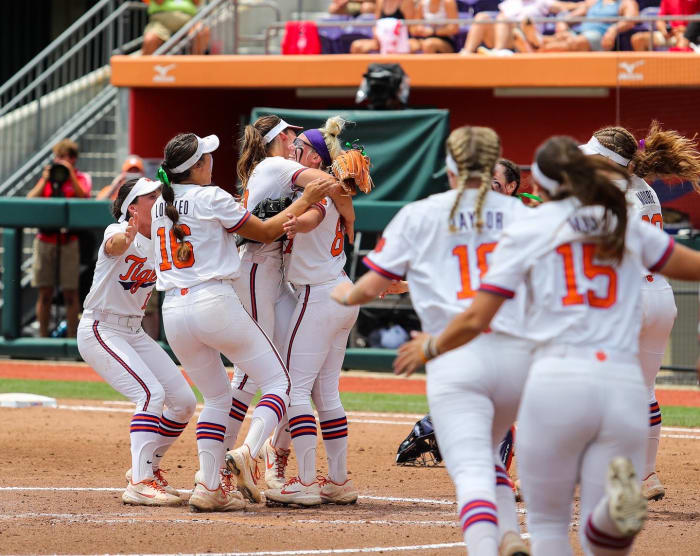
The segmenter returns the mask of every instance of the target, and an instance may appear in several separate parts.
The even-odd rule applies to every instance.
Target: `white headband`
[[[161,187],[162,183],[158,181],[154,181],[146,178],[139,178],[121,205],[121,215],[118,221],[122,222],[127,219],[128,211],[128,207],[139,197],[150,193]]]
[[[280,122],[264,135],[264,144],[268,144],[276,138],[278,134],[288,128],[297,129],[303,129],[299,126],[294,126],[289,124],[281,118]]]
[[[579,149],[587,155],[599,154],[623,166],[628,166],[630,160],[609,149],[602,145],[596,137],[591,137],[589,141],[584,145],[580,145]]]
[[[172,174],[179,174],[189,169],[200,159],[203,154],[215,151],[219,146],[219,138],[215,135],[210,135],[203,138],[197,137],[198,144],[197,149],[193,155],[184,162],[171,170]]]
[[[458,166],[456,162],[448,150],[447,152],[445,162],[447,169],[451,172],[456,176],[460,175],[459,174],[459,171]]]
[[[561,185],[559,182],[543,174],[536,161],[531,164],[531,173],[539,185],[548,192],[550,196],[556,194],[556,193]]]

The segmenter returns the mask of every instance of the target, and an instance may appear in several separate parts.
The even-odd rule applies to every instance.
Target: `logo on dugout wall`
[[[619,65],[620,71],[618,75],[618,80],[623,81],[638,81],[644,79],[643,73],[634,71],[639,67],[645,64],[645,60],[641,60],[636,62],[620,62]]]
[[[153,82],[170,83],[175,82],[175,76],[168,74],[171,70],[175,70],[176,64],[171,64],[164,66],[159,64],[154,66],[154,70],[155,74],[153,77]]]

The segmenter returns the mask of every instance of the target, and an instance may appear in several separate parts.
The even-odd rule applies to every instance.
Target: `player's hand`
[[[133,243],[136,234],[138,230],[138,213],[134,213],[134,215],[129,219],[127,227],[125,231],[125,237],[126,249]]]
[[[330,176],[327,178],[318,178],[310,182],[304,189],[302,199],[311,204],[321,201],[324,198],[329,195],[330,189],[337,184],[337,180]]]
[[[298,221],[295,215],[288,213],[287,216],[289,220],[283,224],[283,228],[284,232],[289,240],[293,239],[297,233],[297,227]]]
[[[343,304],[344,297],[353,289],[353,284],[349,282],[342,282],[335,287],[332,291],[330,295],[331,299],[341,304]]]
[[[397,356],[393,363],[394,374],[409,376],[417,369],[425,364],[425,356],[423,350],[423,345],[429,339],[429,334],[421,332],[412,331],[411,334],[412,339],[399,347]]]
[[[392,294],[400,294],[407,293],[409,290],[407,282],[402,280],[392,280],[391,284],[379,295],[379,298],[382,299],[387,295]]]

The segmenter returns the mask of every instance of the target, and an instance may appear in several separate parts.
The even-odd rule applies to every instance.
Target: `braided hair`
[[[477,194],[475,205],[476,219],[476,228],[480,233],[483,227],[482,209],[491,186],[493,171],[501,153],[500,139],[494,130],[484,127],[464,126],[454,130],[449,136],[446,142],[446,149],[455,161],[459,168],[457,194],[449,215],[450,231],[456,231],[454,220],[456,212],[467,185],[469,179],[478,177],[481,181]]]

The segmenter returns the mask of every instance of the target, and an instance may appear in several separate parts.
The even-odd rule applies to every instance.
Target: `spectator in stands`
[[[403,19],[415,19],[414,0],[376,0],[375,9],[375,17],[377,20],[385,18]],[[374,33],[374,37],[370,39],[358,39],[352,42],[350,50],[351,54],[365,54],[381,50],[375,27]],[[413,52],[419,50],[420,46],[419,41],[411,39],[410,44],[410,51]]]
[[[493,21],[491,15],[486,12],[477,13],[475,17],[475,23],[469,30],[465,44],[460,53],[465,55],[477,53],[500,55],[512,54],[513,42],[513,31],[517,25],[503,21],[510,19],[524,20],[536,17],[543,17],[573,8],[576,2],[561,2],[554,0],[505,0],[499,4],[499,13],[496,19],[497,23],[481,24],[477,22]],[[486,47],[479,47],[484,43]]]
[[[39,289],[36,310],[40,337],[49,337],[49,317],[55,285],[61,286],[66,309],[67,336],[75,338],[78,324],[79,301],[78,294],[80,254],[78,238],[76,234],[66,231],[51,229],[40,229],[34,241],[33,253],[32,286]],[[69,139],[63,139],[53,147],[54,161],[45,167],[41,177],[28,194],[28,198],[43,197],[90,198],[92,183],[90,175],[79,171],[75,167],[79,152],[77,144]]]
[[[689,22],[686,30],[684,36],[689,42],[689,47],[699,53],[700,49],[697,45],[700,45],[700,21],[693,21]]]
[[[426,24],[410,26],[408,33],[420,43],[420,49],[425,53],[453,53],[456,49],[455,36],[459,30],[458,24],[436,25]],[[428,20],[455,19],[459,17],[455,0],[417,0],[415,18]]]
[[[664,48],[688,49],[688,40],[684,35],[689,23],[685,20],[676,20],[670,21],[656,20],[656,31],[647,31],[635,33],[631,38],[632,47],[636,51],[652,50],[652,39],[653,47]],[[700,0],[661,0],[658,16],[682,15],[692,15],[700,12]]]
[[[332,0],[331,4],[328,9],[330,14],[341,15],[356,16],[360,14],[371,14],[375,12],[375,0],[364,0],[360,1],[350,0]]]
[[[144,31],[144,40],[142,50],[142,55],[151,55],[163,44],[169,40],[177,31],[189,22],[196,13],[201,0],[143,0],[148,6],[149,21]],[[190,31],[193,36],[192,43],[192,54],[204,54],[207,48],[209,40],[209,29],[202,25],[197,25]]]
[[[129,155],[123,163],[121,171],[113,180],[109,185],[104,187],[97,195],[96,199],[100,200],[107,199],[114,201],[117,197],[120,188],[128,179],[137,179],[145,176],[143,160],[138,155]]]
[[[614,23],[593,21],[581,23],[577,30],[573,30],[563,21],[558,22],[555,36],[541,36],[532,23],[526,21],[521,26],[523,33],[516,41],[516,48],[521,52],[604,51],[609,51],[614,48],[619,34],[633,28],[636,23],[621,21]],[[612,17],[618,16],[625,17],[634,17],[639,15],[639,9],[635,0],[584,0],[569,12],[572,17],[585,16],[589,18]]]
[[[510,160],[501,158],[503,159],[499,159],[495,167],[492,182],[492,190],[498,193],[510,196],[517,195],[520,184],[521,175],[519,166]]]

